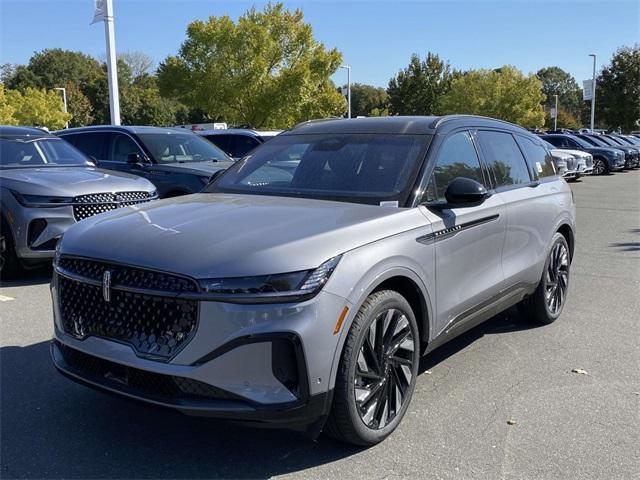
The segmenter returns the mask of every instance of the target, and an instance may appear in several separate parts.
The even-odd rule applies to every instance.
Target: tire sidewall
[[[409,304],[402,296],[394,292],[390,293],[378,302],[370,306],[363,313],[365,314],[361,325],[357,332],[356,348],[352,352],[353,358],[349,358],[346,392],[348,399],[348,409],[354,427],[360,437],[367,443],[378,443],[391,434],[402,420],[411,401],[418,373],[420,355],[419,344],[419,333],[415,317]],[[369,327],[376,317],[381,313],[391,308],[401,310],[408,320],[414,340],[414,360],[412,372],[412,378],[404,401],[400,410],[391,422],[381,429],[377,430],[370,429],[362,421],[356,406],[354,386],[357,357],[365,337],[368,333]]]

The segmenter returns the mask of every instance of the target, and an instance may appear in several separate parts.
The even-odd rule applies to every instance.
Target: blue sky
[[[591,77],[591,53],[598,54],[598,67],[606,63],[618,46],[640,43],[640,4],[639,0],[599,1],[446,1],[315,1],[283,2],[289,8],[301,7],[306,19],[313,27],[316,38],[329,47],[337,47],[343,54],[345,63],[352,66],[352,81],[386,86],[390,77],[407,64],[413,51],[423,56],[429,51],[436,52],[458,69],[493,68],[510,63],[528,74],[545,66],[556,65],[570,72],[579,81]],[[0,0],[0,63],[26,63],[34,51],[57,47],[81,51],[98,57],[105,55],[103,24],[89,25],[93,15],[93,0]],[[254,3],[260,8],[261,2],[203,0],[114,0],[117,51],[143,51],[159,62],[170,54],[175,54],[184,38],[186,25],[193,20],[226,14],[235,19]],[[333,78],[337,82],[347,81],[343,70]]]

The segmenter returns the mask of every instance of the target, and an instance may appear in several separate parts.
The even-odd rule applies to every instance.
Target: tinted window
[[[517,136],[517,141],[525,155],[532,171],[532,178],[541,178],[556,175],[556,173],[552,155],[541,145],[538,142],[526,137]]]
[[[69,138],[73,145],[87,155],[93,157],[98,160],[106,160],[106,141],[110,133],[97,133],[87,133],[63,136],[62,138],[67,139]]]
[[[233,157],[237,158],[241,158],[250,152],[260,144],[258,141],[251,137],[246,135],[232,135],[229,139],[229,154]]]
[[[230,155],[228,147],[229,141],[229,135],[209,135],[204,137],[222,150],[228,155]]]
[[[188,133],[142,133],[137,135],[151,153],[156,161],[160,163],[211,161],[230,161],[229,157],[221,150],[209,141],[196,134]]]
[[[470,178],[484,184],[483,174],[475,148],[468,132],[458,132],[445,139],[437,155],[433,172],[429,181],[422,200],[424,202],[445,202],[445,192],[448,185],[452,180],[458,177],[463,177]]]
[[[531,181],[525,160],[512,135],[508,133],[488,131],[480,131],[477,135],[477,139],[486,161],[493,170],[497,186],[505,186],[523,184],[527,183]]]
[[[580,138],[582,138],[592,146],[606,147],[610,146],[608,144],[600,140],[593,137],[588,136],[584,136]]]
[[[215,182],[204,190],[211,192],[228,192],[330,199],[362,203],[377,204],[381,201],[398,201],[398,205],[403,206],[409,194],[431,137],[427,135],[359,134],[316,134],[312,135],[290,135],[280,136],[264,144],[251,155],[236,163]]]
[[[112,137],[109,147],[109,153],[108,160],[118,162],[126,163],[128,156],[135,153],[142,156],[140,149],[132,138],[127,135],[115,133]]]

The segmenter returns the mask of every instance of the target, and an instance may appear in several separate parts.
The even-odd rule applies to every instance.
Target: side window
[[[512,135],[509,133],[490,131],[479,131],[477,135],[477,139],[485,159],[488,164],[493,170],[497,187],[530,183],[531,179],[525,160]]]
[[[226,154],[231,156],[229,149],[229,135],[210,135],[205,137],[209,141],[222,150]]]
[[[117,133],[112,135],[112,138],[109,147],[109,155],[108,160],[116,162],[126,163],[129,154],[136,153],[142,156],[142,153],[134,141],[127,135]]]
[[[88,133],[72,135],[66,135],[62,137],[66,140],[69,139],[73,145],[88,156],[95,158],[97,160],[106,160],[106,155],[105,146],[108,133]]]
[[[484,180],[482,170],[474,145],[468,132],[458,132],[445,139],[437,155],[435,166],[422,199],[421,202],[445,202],[445,192],[448,185],[452,180],[458,177],[467,177],[484,184]]]
[[[229,143],[229,151],[231,155],[236,158],[242,158],[259,145],[258,141],[251,137],[246,135],[234,135],[230,136]]]
[[[575,140],[567,138],[566,140],[565,138],[565,148],[570,148],[568,149],[575,148],[580,149],[580,146]]]
[[[543,146],[529,138],[520,136],[516,137],[519,145],[523,151],[526,157],[531,170],[532,170],[532,178],[542,178],[556,175],[556,173],[552,155]]]

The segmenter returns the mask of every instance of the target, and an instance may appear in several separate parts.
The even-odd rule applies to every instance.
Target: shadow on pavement
[[[17,278],[8,280],[0,279],[0,287],[16,287],[37,285],[50,283],[52,275],[52,266],[44,266],[36,269],[22,270]]]
[[[192,417],[103,394],[75,384],[56,372],[49,358],[49,342],[42,342],[25,347],[10,346],[0,349],[1,385],[0,438],[1,478],[264,478],[297,471],[332,462],[357,453],[362,449],[338,443],[322,436],[316,443],[297,432],[247,428],[207,419]],[[422,360],[421,372],[446,360],[483,336],[534,327],[517,317],[517,313],[507,312],[496,317],[439,348]]]

